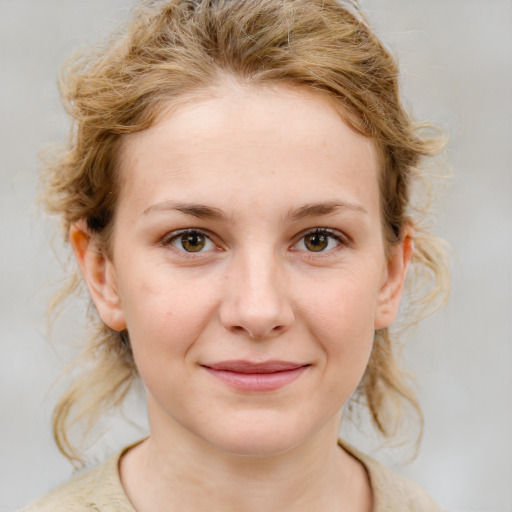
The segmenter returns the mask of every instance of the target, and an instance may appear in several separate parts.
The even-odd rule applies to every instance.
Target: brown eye
[[[306,233],[294,244],[293,249],[313,253],[328,253],[348,244],[344,236],[336,230],[334,230],[327,228],[317,228]]]
[[[328,247],[329,243],[329,235],[322,233],[312,233],[304,236],[304,244],[307,249],[312,252],[317,252],[324,251]]]
[[[215,244],[208,235],[200,231],[189,229],[171,233],[162,240],[163,245],[170,245],[180,252],[191,253],[201,253],[213,251],[217,248]]]
[[[196,232],[191,233],[187,233],[182,235],[179,240],[183,249],[188,252],[198,252],[202,250],[206,245],[206,237],[200,233]]]

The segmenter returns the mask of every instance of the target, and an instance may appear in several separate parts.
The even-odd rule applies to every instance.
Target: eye
[[[346,245],[346,243],[341,235],[332,230],[323,228],[319,228],[305,234],[293,247],[294,249],[317,253],[330,251],[341,245]]]
[[[196,253],[209,251],[215,249],[216,245],[212,241],[206,234],[196,230],[185,230],[178,233],[174,233],[165,239],[164,244],[172,246],[178,250],[190,253]]]

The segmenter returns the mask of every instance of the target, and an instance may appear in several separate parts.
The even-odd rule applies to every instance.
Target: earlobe
[[[115,269],[112,261],[106,256],[105,251],[101,248],[95,235],[90,233],[85,222],[77,222],[70,227],[69,238],[76,260],[82,272],[92,299],[101,318],[106,325],[112,329],[119,331],[126,329],[126,325],[117,288]]]
[[[414,248],[413,236],[414,232],[412,226],[408,226],[404,228],[401,241],[391,247],[386,269],[385,278],[378,295],[377,308],[375,318],[375,330],[386,328],[394,321],[398,314],[400,302],[404,287],[407,269],[411,260]]]

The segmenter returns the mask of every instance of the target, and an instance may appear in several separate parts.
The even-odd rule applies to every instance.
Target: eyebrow
[[[173,210],[202,219],[207,219],[219,221],[227,221],[227,216],[223,211],[217,208],[200,204],[188,203],[178,203],[165,201],[153,205],[145,209],[143,213],[148,214],[153,212],[157,212]]]
[[[164,201],[150,206],[144,210],[143,214],[148,214],[153,212],[157,212],[173,210],[202,219],[206,219],[218,221],[227,221],[229,217],[220,209],[206,205],[191,203],[177,203],[168,201]],[[310,203],[289,211],[286,217],[287,220],[297,221],[305,218],[333,214],[340,210],[346,209],[362,213],[368,213],[366,209],[359,204],[342,201],[327,201],[329,202]]]
[[[358,204],[342,201],[328,201],[330,202],[313,203],[307,204],[295,210],[290,211],[286,218],[296,221],[309,217],[311,217],[327,215],[335,213],[340,210],[346,209],[366,214],[368,213],[364,207]]]

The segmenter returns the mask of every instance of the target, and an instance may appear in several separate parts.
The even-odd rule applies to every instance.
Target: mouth
[[[263,392],[277,390],[289,384],[301,376],[304,371],[312,365],[293,362],[273,360],[259,363],[242,360],[234,360],[202,365],[200,365],[214,377],[230,387],[243,391]]]

